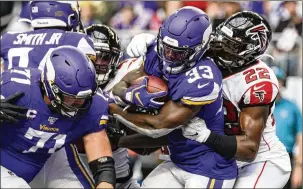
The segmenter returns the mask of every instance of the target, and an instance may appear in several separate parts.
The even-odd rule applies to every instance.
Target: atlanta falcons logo
[[[259,97],[260,102],[263,102],[265,93],[265,91],[255,91],[254,94],[258,99]]]
[[[267,37],[266,32],[269,32],[268,28],[262,23],[263,24],[260,24],[251,28],[246,31],[246,35],[249,36],[251,35],[251,39],[260,41],[259,42],[259,45],[256,45],[255,48],[260,48],[261,51],[265,51],[267,41],[268,41]]]

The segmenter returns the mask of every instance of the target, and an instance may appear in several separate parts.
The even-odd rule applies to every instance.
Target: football
[[[148,76],[147,89],[147,91],[150,93],[154,93],[164,91],[168,91],[168,88],[167,83],[160,78],[155,76],[150,75],[146,75]],[[147,76],[143,76],[139,78],[138,78],[134,81],[133,81],[131,85],[133,86],[136,85],[142,81],[144,77],[146,77]],[[166,102],[168,99],[166,95],[165,97],[163,97],[155,99],[156,101],[161,102]]]

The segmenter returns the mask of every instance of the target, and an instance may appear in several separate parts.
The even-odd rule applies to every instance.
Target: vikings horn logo
[[[249,36],[251,35],[251,39],[260,41],[259,42],[259,45],[255,46],[255,48],[260,48],[261,51],[265,51],[266,45],[268,39],[267,38],[266,32],[269,32],[268,28],[262,23],[263,24],[260,24],[251,28],[246,31],[246,35]]]

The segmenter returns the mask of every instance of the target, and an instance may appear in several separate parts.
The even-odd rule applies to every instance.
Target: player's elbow
[[[247,150],[244,157],[243,157],[242,161],[251,162],[253,162],[255,159],[258,153],[259,146],[258,144],[254,142],[250,142],[248,146],[247,144]]]

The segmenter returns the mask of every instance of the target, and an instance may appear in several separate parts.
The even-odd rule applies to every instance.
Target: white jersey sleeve
[[[269,105],[273,103],[278,93],[278,82],[276,77],[272,70],[263,62],[259,61],[258,63],[242,71],[228,77],[224,78],[223,85],[224,96],[232,102],[237,108],[240,112],[240,108],[250,106]]]

